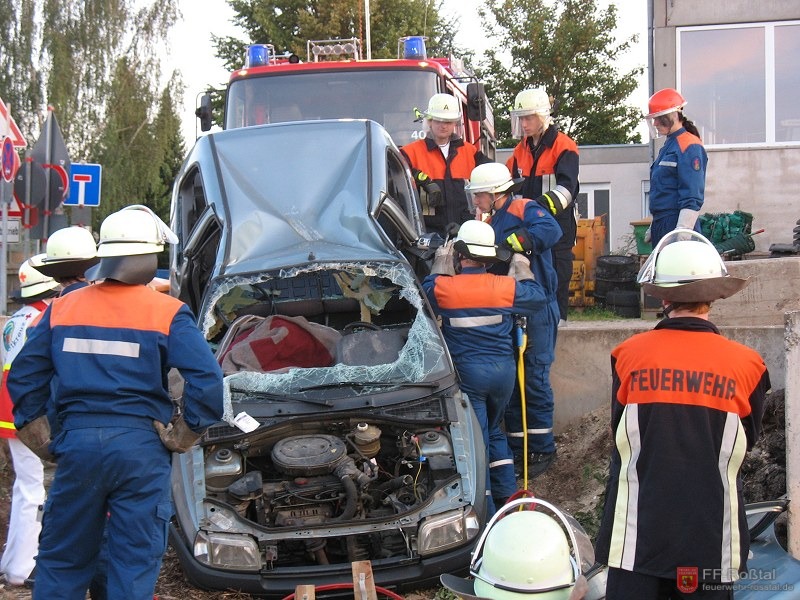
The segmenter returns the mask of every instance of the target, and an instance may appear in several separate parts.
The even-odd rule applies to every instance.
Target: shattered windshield
[[[239,411],[237,404],[260,402],[295,403],[299,411],[314,412],[325,406],[332,406],[343,397],[352,398],[400,388],[420,388],[417,394],[430,393],[440,378],[450,373],[451,369],[437,325],[423,304],[418,282],[406,263],[396,262],[347,263],[316,264],[247,276],[227,277],[216,282],[210,291],[202,325],[204,333],[214,346],[224,374],[224,419],[230,423]]]

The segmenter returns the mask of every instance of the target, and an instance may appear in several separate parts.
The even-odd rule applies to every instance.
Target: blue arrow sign
[[[68,199],[64,201],[64,205],[73,206],[99,206],[101,194],[101,177],[102,167],[98,164],[92,164],[72,163],[70,170],[70,189]]]

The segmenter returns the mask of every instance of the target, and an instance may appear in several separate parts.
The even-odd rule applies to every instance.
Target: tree
[[[0,95],[13,107],[15,118],[29,139],[36,139],[47,103],[55,108],[72,162],[98,162],[104,166],[103,201],[93,217],[96,226],[109,213],[126,204],[161,199],[158,212],[166,219],[169,207],[163,201],[165,181],[159,178],[159,171],[175,172],[175,142],[157,137],[174,133],[166,111],[177,120],[175,107],[165,105],[163,93],[159,93],[161,52],[168,32],[179,15],[176,0],[10,0],[8,10],[0,12]],[[174,92],[178,81],[174,79],[166,88]]]
[[[488,0],[486,8],[480,10],[484,31],[498,41],[498,49],[488,51],[488,62],[478,69],[488,81],[490,101],[497,110],[496,119],[498,138],[510,145],[510,128],[508,111],[517,93],[525,88],[543,86],[554,101],[554,116],[562,130],[582,145],[640,142],[640,135],[634,132],[642,117],[638,108],[624,104],[635,89],[643,68],[638,67],[626,73],[619,73],[615,65],[618,58],[636,42],[636,35],[616,44],[613,35],[617,20],[617,8],[613,4],[603,11],[598,10],[596,0]],[[510,68],[504,65],[503,56],[510,56]]]
[[[304,2],[296,0],[228,0],[236,13],[235,22],[247,33],[249,40],[240,40],[229,37],[213,37],[218,57],[222,58],[230,70],[241,68],[246,47],[250,43],[271,43],[278,54],[293,53],[305,60],[307,56],[307,41],[346,38],[357,38],[362,41],[363,55],[368,54],[363,46],[365,34],[364,0],[311,0]],[[399,37],[411,35],[426,35],[429,53],[445,56],[458,50],[454,45],[455,21],[441,16],[441,0],[374,0],[371,4],[370,36],[371,40],[371,57],[376,58],[396,58]]]

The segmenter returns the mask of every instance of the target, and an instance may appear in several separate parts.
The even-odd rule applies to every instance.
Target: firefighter
[[[656,245],[663,236],[677,228],[701,230],[698,219],[704,200],[704,194],[707,156],[696,127],[682,112],[687,101],[675,89],[667,88],[658,91],[650,97],[648,105],[649,113],[645,116],[652,138],[666,136],[666,140],[650,169],[649,209],[652,215],[652,222],[645,235],[645,241]]]
[[[83,227],[71,226],[56,231],[47,239],[46,254],[41,263],[33,266],[41,273],[52,277],[63,286],[59,295],[60,297],[89,285],[85,277],[85,271],[101,261],[97,254],[96,242],[91,232]],[[89,586],[89,595],[91,600],[107,600],[107,545],[104,539],[97,561],[94,574]],[[51,398],[48,408],[48,415],[51,428],[51,434],[54,438],[60,429],[55,410],[55,401]],[[27,584],[31,585],[35,583],[35,577],[31,576]],[[51,384],[52,390],[58,384]]]
[[[528,259],[523,254],[514,254],[510,277],[487,273],[486,264],[499,261],[494,232],[489,224],[474,219],[461,225],[455,240],[438,249],[431,274],[423,282],[423,287],[435,312],[442,316],[442,331],[460,378],[462,390],[467,396],[480,423],[487,452],[487,489],[488,513],[494,514],[495,505],[502,505],[517,490],[512,454],[505,435],[500,427],[507,404],[513,391],[516,369],[511,335],[515,313],[533,311],[547,303],[545,291],[534,279]],[[454,259],[459,263],[459,273],[455,274]]]
[[[497,239],[516,252],[525,254],[529,259],[535,279],[544,289],[547,300],[544,306],[526,314],[528,344],[524,354],[526,419],[528,443],[528,475],[532,478],[544,472],[556,458],[556,448],[552,430],[554,403],[550,381],[550,367],[554,360],[559,314],[556,297],[557,279],[552,260],[551,249],[562,236],[561,228],[550,213],[533,200],[525,198],[512,198],[512,192],[518,189],[522,182],[513,180],[507,167],[500,163],[488,163],[474,168],[467,189],[482,218],[491,224]],[[510,446],[514,453],[517,473],[522,471],[524,441],[521,392],[516,386],[515,391],[506,411],[505,424]]]
[[[8,530],[5,547],[0,564],[0,571],[9,585],[21,587],[33,569],[41,526],[37,518],[38,508],[44,500],[43,464],[39,457],[16,437],[12,412],[12,402],[7,390],[7,380],[12,364],[25,342],[29,326],[37,316],[43,312],[58,293],[60,285],[50,277],[45,276],[34,268],[45,255],[39,254],[28,259],[21,265],[18,272],[20,286],[19,293],[12,298],[24,304],[6,322],[3,329],[2,357],[3,361],[3,376],[0,391],[0,436],[7,439],[15,475],[12,493]]]
[[[477,542],[470,567],[471,580],[448,574],[440,575],[442,585],[463,600],[581,600],[587,597],[589,585],[581,570],[583,566],[592,564],[591,541],[573,518],[571,522],[565,514],[553,505],[540,499],[525,498],[511,502],[494,516]],[[542,511],[543,506],[552,512],[553,516]],[[585,551],[590,556],[582,556]]]
[[[116,599],[151,600],[166,544],[167,525],[172,514],[169,485],[172,451],[186,451],[206,428],[222,418],[222,374],[188,307],[176,299],[154,291],[145,285],[155,276],[158,255],[166,244],[177,241],[173,233],[150,209],[136,204],[109,215],[101,224],[98,256],[102,259],[88,278],[105,280],[54,300],[32,332],[20,355],[19,373],[12,369],[8,382],[20,439],[42,457],[55,457],[59,464],[45,505],[33,599],[82,600],[91,579],[106,524],[108,532],[108,596]],[[174,366],[185,380],[180,416],[173,421],[174,405],[167,391],[167,372]],[[45,410],[50,396],[49,384],[55,375],[58,379],[54,405],[63,430],[51,441]]]
[[[460,224],[472,218],[464,190],[464,185],[474,167],[490,160],[474,146],[462,139],[463,122],[461,104],[457,98],[450,94],[438,93],[431,97],[426,111],[421,113],[426,122],[427,132],[426,137],[402,147],[401,151],[407,159],[418,187],[426,192],[427,202],[423,202],[424,221],[427,231],[439,233],[443,238],[454,234]]]
[[[35,266],[38,271],[53,278],[61,284],[63,288],[60,295],[64,295],[88,285],[85,278],[85,271],[98,263],[100,259],[97,255],[96,243],[94,237],[87,229],[77,226],[71,226],[55,231],[48,240],[46,247],[46,255],[40,264]]]
[[[516,97],[511,113],[512,135],[520,140],[506,164],[513,176],[525,178],[520,194],[526,198],[534,199],[553,215],[561,228],[562,236],[552,249],[553,261],[558,280],[557,296],[560,320],[566,323],[569,306],[569,285],[572,275],[574,255],[572,249],[576,242],[578,213],[576,201],[579,191],[579,158],[577,145],[569,136],[559,131],[551,116],[551,102],[544,88],[533,88],[521,91]]]
[[[639,274],[645,292],[661,300],[667,317],[651,331],[635,335],[612,350],[612,407],[611,422],[614,438],[604,512],[596,543],[597,561],[609,565],[607,600],[672,598],[733,599],[732,584],[746,568],[749,538],[739,470],[747,450],[751,449],[760,435],[765,396],[771,385],[764,361],[754,350],[722,337],[708,317],[712,301],[732,296],[746,286],[747,280],[729,276],[721,259],[711,243],[691,230],[678,229],[661,239]],[[673,241],[684,235],[693,239]]]

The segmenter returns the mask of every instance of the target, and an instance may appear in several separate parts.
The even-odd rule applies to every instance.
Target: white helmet
[[[46,256],[43,261],[42,265],[35,267],[44,274],[53,277],[82,277],[87,269],[98,262],[96,242],[92,234],[87,229],[77,226],[71,226],[56,231],[49,237],[46,247]]]
[[[475,257],[486,257],[495,258],[497,255],[497,250],[495,244],[495,232],[491,225],[485,222],[477,220],[469,220],[461,225],[454,243],[463,242],[466,244],[466,253],[470,258]]]
[[[470,568],[474,581],[443,574],[440,579],[444,586],[467,600],[482,598],[494,600],[567,600],[581,577],[581,558],[574,527],[560,510],[543,500],[526,498],[505,504],[492,518],[477,543]],[[556,518],[539,511],[517,509],[525,504],[542,506],[550,510]],[[587,536],[584,544],[591,552],[591,544]]]
[[[507,191],[515,186],[519,187],[519,183],[513,179],[509,170],[503,163],[485,163],[474,168],[471,173],[469,183],[465,184],[465,189],[468,193],[473,194],[482,192],[499,193]]]
[[[552,108],[549,96],[543,87],[526,89],[518,93],[516,97],[512,108],[510,112],[512,129],[512,136],[516,138],[521,138],[525,136],[520,121],[520,117],[531,115],[540,115],[545,130],[553,122],[550,116]]]
[[[723,260],[711,242],[699,233],[688,229],[676,229],[661,239],[639,272],[638,280],[643,286],[646,293],[660,299],[675,302],[711,302],[718,299],[726,298],[738,292],[747,284],[747,280],[729,276]],[[678,239],[682,237],[693,237],[697,239]]]
[[[461,120],[461,104],[455,96],[445,93],[436,93],[429,100],[428,106],[423,115],[426,119],[448,122],[457,122]]]
[[[20,287],[18,299],[31,299],[37,297],[48,297],[54,295],[55,290],[59,289],[59,283],[55,281],[52,277],[46,276],[35,267],[42,264],[45,254],[38,254],[30,258],[21,264],[18,273]]]
[[[101,225],[97,256],[102,258],[107,257],[129,256],[158,253],[164,249],[165,242],[173,244],[177,242],[177,237],[161,219],[148,207],[141,205],[131,205],[107,216]]]

